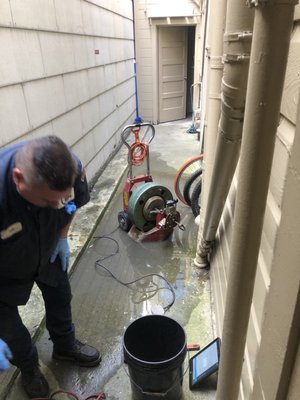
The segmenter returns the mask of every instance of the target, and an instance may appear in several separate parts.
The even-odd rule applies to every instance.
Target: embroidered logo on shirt
[[[5,240],[11,237],[17,233],[22,231],[22,226],[21,222],[15,222],[7,228],[3,230],[0,232],[0,236],[2,240]]]

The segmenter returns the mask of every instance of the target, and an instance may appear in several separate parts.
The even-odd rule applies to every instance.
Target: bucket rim
[[[152,369],[159,368],[165,364],[168,364],[175,361],[176,359],[180,359],[181,357],[185,358],[187,351],[187,339],[185,331],[181,324],[173,318],[163,315],[156,315],[150,314],[152,315],[146,315],[139,318],[131,322],[125,330],[124,334],[122,339],[124,352],[128,358],[127,363],[130,360],[134,361],[146,369],[148,367]],[[159,361],[146,361],[139,358],[133,355],[129,352],[124,340],[127,330],[136,322],[146,318],[150,318],[153,317],[157,317],[163,319],[168,319],[177,324],[182,330],[184,338],[184,343],[179,352],[172,357],[165,360]]]

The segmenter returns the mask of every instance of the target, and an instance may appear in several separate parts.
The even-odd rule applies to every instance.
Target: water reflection
[[[167,312],[174,303],[177,311],[179,307],[185,316],[186,321],[189,317],[190,313],[198,302],[201,288],[201,280],[206,280],[206,274],[202,274],[199,282],[199,275],[192,264],[192,257],[187,253],[187,249],[191,250],[191,242],[195,242],[197,228],[188,212],[183,218],[188,229],[184,232],[175,228],[172,236],[165,241],[149,242],[135,242],[125,232],[116,229],[111,236],[100,236],[96,238],[93,247],[94,254],[99,256],[95,263],[96,270],[103,278],[113,279],[120,285],[124,286],[128,292],[127,297],[127,307],[126,316],[131,321],[140,316],[153,313],[153,305],[159,305]],[[121,305],[118,311],[122,310]],[[177,312],[170,310],[171,313]]]

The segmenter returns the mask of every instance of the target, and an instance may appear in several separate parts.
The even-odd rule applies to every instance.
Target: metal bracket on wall
[[[226,63],[234,63],[248,61],[250,60],[250,55],[248,54],[224,54],[223,58],[223,62]]]
[[[239,32],[229,33],[224,34],[224,41],[229,42],[245,41],[249,41],[252,39],[253,33],[250,31],[243,31]]]

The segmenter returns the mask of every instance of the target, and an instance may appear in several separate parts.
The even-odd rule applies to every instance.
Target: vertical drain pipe
[[[218,136],[214,163],[207,201],[205,203],[205,212],[201,212],[204,217],[204,222],[200,221],[200,227],[197,253],[194,262],[195,266],[204,267],[208,266],[208,256],[211,250],[224,206],[238,161],[243,125],[244,112],[251,43],[254,13],[247,7],[246,3],[240,0],[228,0],[226,16],[226,26],[224,38],[224,70],[222,82],[221,111],[221,115],[218,128]],[[204,180],[208,176],[205,171]],[[214,20],[209,22],[213,24]]]
[[[220,94],[223,71],[222,54],[223,56],[223,34],[225,26],[226,10],[227,0],[210,0],[208,12],[209,12],[208,35],[208,82],[207,86],[208,90],[206,111],[207,109],[207,128],[205,133],[204,150],[205,157],[203,165],[203,169],[205,172],[205,180],[209,182],[211,178],[213,164],[214,152],[218,128],[218,123],[220,115],[221,103]],[[201,203],[202,212],[200,217],[205,214],[207,199],[207,186],[202,184]],[[201,120],[206,119],[205,115],[201,115]],[[204,100],[205,95],[201,92],[201,96]],[[202,130],[204,130],[204,124],[202,121]]]
[[[251,0],[249,4],[255,6],[255,16],[248,87],[242,145],[241,151],[232,243],[222,339],[222,343],[216,400],[234,400],[238,399],[242,367],[257,264],[262,229],[275,141],[279,117],[281,99],[291,33],[295,0]]]

